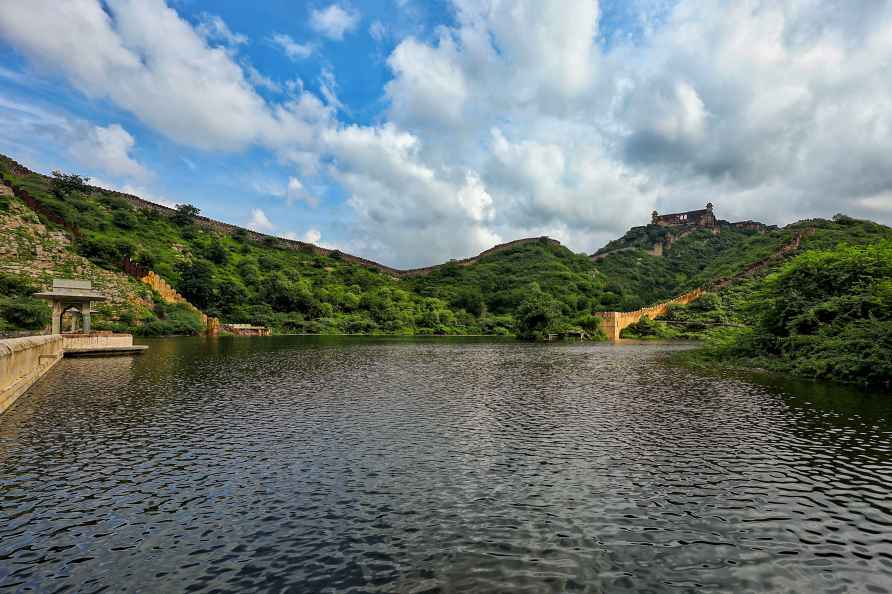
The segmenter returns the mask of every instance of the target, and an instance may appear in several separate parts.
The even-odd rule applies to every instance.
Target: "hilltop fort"
[[[634,249],[643,249],[651,255],[660,257],[679,239],[698,231],[707,231],[715,235],[720,235],[723,229],[757,233],[763,233],[778,227],[751,220],[731,222],[717,218],[714,212],[714,205],[710,202],[702,209],[660,215],[655,209],[652,213],[650,224],[631,228],[623,238],[611,242],[590,257],[595,261],[599,261],[611,254]]]

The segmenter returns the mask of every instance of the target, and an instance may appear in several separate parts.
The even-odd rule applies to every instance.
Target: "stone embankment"
[[[64,342],[61,335],[46,335],[0,340],[0,414],[5,411],[39,379],[55,365],[63,357]]]
[[[673,299],[653,306],[629,312],[596,312],[595,315],[600,318],[602,329],[609,340],[614,341],[619,340],[622,330],[644,318],[654,319],[667,313],[671,305],[686,305],[700,298],[705,292],[702,288],[698,288]]]

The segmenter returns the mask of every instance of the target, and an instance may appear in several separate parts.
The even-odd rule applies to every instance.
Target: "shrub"
[[[10,299],[8,298],[0,300],[0,316],[15,327],[27,330],[37,330],[46,326],[50,321],[50,309],[47,304],[37,299],[25,298],[20,297],[16,299]]]

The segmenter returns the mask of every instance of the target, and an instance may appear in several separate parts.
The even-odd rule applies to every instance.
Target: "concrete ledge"
[[[97,357],[116,356],[142,354],[149,347],[145,345],[132,345],[130,346],[87,347],[79,348],[66,348],[64,352],[64,357]]]
[[[0,340],[0,413],[6,412],[17,400],[24,393],[63,357],[63,338],[59,335],[46,335]]]

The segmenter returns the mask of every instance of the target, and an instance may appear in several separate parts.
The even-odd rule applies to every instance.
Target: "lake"
[[[0,419],[0,591],[251,592],[886,592],[892,590],[892,398],[835,387],[687,370],[666,364],[666,355],[685,344],[524,344],[508,340],[273,337],[152,339],[148,353],[137,358],[65,359]]]

